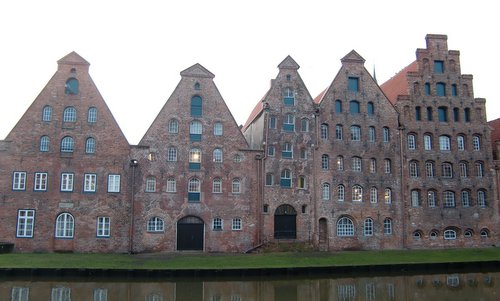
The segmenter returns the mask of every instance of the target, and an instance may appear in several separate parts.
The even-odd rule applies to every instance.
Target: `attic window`
[[[194,86],[194,89],[197,90],[201,90],[201,86],[200,83],[196,82]]]
[[[67,80],[65,86],[65,93],[68,94],[73,95],[77,95],[79,92],[79,83],[77,79],[75,78],[71,78]]]
[[[70,71],[71,72],[69,73],[76,74],[76,68],[71,68]]]
[[[291,75],[287,74],[289,75],[286,75],[286,79],[287,81],[291,81]]]
[[[358,92],[359,90],[359,78],[357,77],[349,77],[348,80],[348,90],[351,91]]]

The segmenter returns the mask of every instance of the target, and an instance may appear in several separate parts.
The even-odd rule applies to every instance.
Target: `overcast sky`
[[[72,0],[0,1],[0,139],[4,138],[27,109],[56,71],[58,60],[74,50],[91,63],[90,74],[130,143],[138,143],[180,80],[180,72],[198,62],[215,75],[215,82],[238,124],[243,124],[255,105],[269,88],[270,79],[275,78],[278,72],[277,65],[290,54],[301,67],[299,72],[313,98],[330,84],[340,67],[340,59],[354,48],[366,61],[364,66],[372,73],[375,66],[377,79],[380,85],[414,60],[416,48],[425,48],[425,34],[447,34],[449,50],[460,50],[462,73],[474,75],[474,96],[486,98],[488,120],[500,118],[500,91],[495,73],[500,70],[498,29],[500,25],[496,1],[426,0],[415,1],[391,0],[324,1],[320,0],[256,0],[250,1],[224,0],[134,1]]]

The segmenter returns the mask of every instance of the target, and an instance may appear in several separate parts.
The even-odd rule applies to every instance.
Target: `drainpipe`
[[[134,223],[135,219],[135,176],[136,168],[138,165],[138,160],[134,159],[133,158],[130,162],[130,166],[132,170],[132,177],[131,198],[131,211],[130,218],[129,239],[129,254],[133,254],[135,227]]]
[[[400,141],[400,178],[401,196],[400,194],[401,202],[401,214],[402,230],[403,228],[402,235],[402,246],[405,250],[406,246],[406,239],[407,225],[408,221],[407,219],[406,200],[407,194],[406,196],[405,191],[406,181],[404,181],[404,168],[406,164],[404,161],[404,147],[403,140],[405,127],[399,124],[398,131],[399,129]],[[399,115],[398,117],[398,124],[399,122]]]

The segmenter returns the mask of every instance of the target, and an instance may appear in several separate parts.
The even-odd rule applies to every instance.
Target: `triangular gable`
[[[182,71],[181,71],[180,75],[183,77],[197,77],[210,78],[214,78],[215,76],[214,74],[209,71],[200,64],[196,62],[196,64]]]
[[[358,54],[355,50],[352,50],[352,51],[342,58],[341,61],[343,63],[359,63],[363,64],[365,63],[365,59]]]
[[[74,51],[71,52],[56,62],[60,65],[62,64],[77,65],[89,65],[91,64],[87,61],[77,53]]]
[[[279,70],[280,69],[292,69],[296,70],[300,68],[300,67],[293,58],[289,55],[278,65]]]

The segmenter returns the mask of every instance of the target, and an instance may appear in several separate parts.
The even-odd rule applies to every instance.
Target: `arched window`
[[[473,236],[473,230],[471,229],[466,229],[464,232],[464,237],[469,238]]]
[[[376,141],[376,132],[375,127],[371,126],[369,126],[368,129],[368,141],[372,143]]]
[[[433,147],[432,142],[432,135],[427,133],[423,135],[424,141],[424,150],[432,150]]]
[[[301,121],[301,132],[309,132],[309,119],[305,118],[302,118]]]
[[[266,186],[270,186],[274,185],[274,174],[272,173],[266,173],[266,180],[265,184]]]
[[[336,100],[335,103],[335,112],[338,113],[342,113],[342,101],[340,100]]]
[[[415,160],[411,160],[409,164],[409,176],[412,178],[418,178],[419,176],[419,162]]]
[[[55,237],[58,238],[73,238],[74,234],[74,219],[72,215],[68,213],[62,213],[57,216],[56,221]]]
[[[436,192],[433,190],[428,190],[427,195],[427,199],[428,207],[433,208],[437,206]]]
[[[421,203],[421,199],[420,190],[416,189],[415,189],[411,191],[411,203],[412,207],[419,207]]]
[[[432,121],[433,119],[433,108],[431,107],[427,107],[426,110],[427,121]]]
[[[352,171],[357,172],[361,172],[362,168],[362,159],[359,157],[352,157],[351,162],[351,167]]]
[[[383,127],[383,141],[384,143],[388,143],[390,140],[390,131],[388,127]]]
[[[190,140],[193,141],[201,141],[203,127],[201,122],[197,120],[194,120],[190,122]]]
[[[472,139],[473,149],[475,151],[480,151],[481,149],[481,140],[479,135],[474,135]]]
[[[375,112],[373,111],[375,111],[374,107],[374,103],[372,102],[368,102],[367,105],[367,112],[369,116],[373,116]]]
[[[443,135],[439,137],[439,142],[440,150],[443,151],[449,151],[451,150],[450,137],[445,135]]]
[[[147,232],[163,232],[164,230],[164,220],[159,217],[153,217],[149,219],[147,225]]]
[[[342,237],[347,237],[354,236],[354,225],[351,219],[347,217],[341,217],[337,222],[337,236]]]
[[[77,79],[75,78],[71,78],[67,80],[65,86],[65,94],[73,95],[77,95],[79,92],[79,83]]]
[[[202,99],[201,97],[196,95],[191,98],[191,105],[190,110],[192,118],[193,117],[200,117],[203,115],[202,112]]]
[[[88,123],[96,123],[97,121],[97,108],[93,107],[90,107],[88,111],[87,118]]]
[[[289,169],[283,169],[281,173],[280,186],[283,187],[291,187],[291,173]]]
[[[459,162],[460,177],[463,178],[467,178],[468,176],[468,162],[466,161],[463,161]]]
[[[391,174],[392,170],[391,164],[391,160],[389,159],[384,159],[384,172],[387,174]]]
[[[194,90],[201,90],[201,84],[198,82],[197,81],[194,85]]]
[[[389,188],[385,188],[384,197],[385,203],[387,204],[391,204],[392,202],[392,190]]]
[[[370,161],[370,165],[369,167],[370,173],[376,173],[377,171],[377,167],[376,158],[371,158]]]
[[[414,240],[420,240],[422,236],[422,232],[419,230],[417,230],[413,232],[413,236]]]
[[[385,218],[383,223],[384,229],[384,235],[392,235],[392,220],[389,218]]]
[[[452,191],[444,191],[443,194],[443,203],[444,207],[451,208],[456,207],[455,197],[455,193]]]
[[[486,207],[487,205],[486,195],[486,191],[482,189],[477,191],[477,205],[480,207]]]
[[[337,124],[335,128],[335,139],[338,140],[342,140],[343,138],[343,126],[341,124]]]
[[[444,232],[444,239],[447,240],[455,240],[457,236],[457,234],[456,230],[452,229],[446,229]]]
[[[345,199],[345,189],[344,185],[340,184],[337,187],[337,200],[340,201],[344,201]]]
[[[169,147],[167,150],[167,161],[170,162],[176,162],[177,160],[177,149],[174,147]]]
[[[421,108],[420,106],[416,106],[415,109],[415,120],[417,121],[421,121]]]
[[[146,179],[146,183],[145,190],[147,192],[155,192],[156,190],[156,177],[152,176],[148,176]]]
[[[214,136],[222,136],[223,134],[223,124],[220,122],[216,122],[214,125]]]
[[[174,134],[178,133],[178,121],[175,119],[170,119],[168,125],[168,132],[172,134]]]
[[[197,148],[192,148],[189,153],[189,169],[192,170],[199,170],[201,167],[201,150]]]
[[[373,220],[370,218],[366,218],[363,225],[363,232],[364,236],[373,236],[374,229],[373,224]]]
[[[201,189],[201,184],[199,179],[195,178],[190,178],[188,184],[188,201],[197,202],[199,202],[201,198],[200,199]]]
[[[212,187],[212,192],[215,193],[222,193],[222,179],[220,178],[216,178],[213,180]]]
[[[213,152],[213,162],[218,163],[222,163],[223,161],[223,154],[222,149],[218,148],[215,148]]]
[[[462,190],[461,195],[462,206],[465,207],[470,207],[471,205],[470,191],[466,190]]]
[[[463,135],[458,135],[457,138],[457,149],[460,151],[464,151],[465,149],[465,136]]]
[[[435,239],[439,236],[439,232],[436,230],[432,230],[429,234],[429,238],[431,239]]]
[[[50,147],[50,138],[47,136],[42,136],[40,139],[40,148],[39,148],[41,152],[48,152]]]
[[[453,178],[453,168],[452,164],[448,162],[444,162],[442,165],[442,174],[443,178]]]
[[[320,128],[321,132],[320,130],[321,139],[326,140],[329,138],[329,129],[328,124],[324,123],[322,123]]]
[[[90,137],[86,139],[85,148],[85,152],[88,154],[92,154],[96,152],[96,142],[94,138]]]
[[[337,169],[337,170],[342,171],[344,170],[344,160],[343,156],[338,156],[336,161]]]
[[[63,116],[63,122],[76,122],[76,109],[73,107],[68,107],[64,109]]]
[[[241,192],[241,180],[238,178],[234,178],[232,182],[232,193],[235,194],[240,194]]]
[[[359,114],[360,112],[360,103],[358,101],[354,100],[353,100],[349,102],[349,109],[351,114]]]
[[[486,228],[482,228],[480,231],[480,236],[484,238],[488,238],[490,235],[489,230]]]
[[[176,192],[176,181],[174,177],[170,177],[167,179],[166,186],[166,192]]]
[[[323,183],[322,186],[321,192],[322,200],[330,200],[331,196],[330,185],[329,183]]]
[[[483,162],[479,161],[478,161],[476,162],[475,163],[476,171],[476,175],[479,179],[480,178],[484,177],[484,166]]]
[[[371,187],[370,190],[370,203],[377,203],[378,201],[378,191],[376,187]]]
[[[352,189],[352,201],[354,201],[361,202],[362,200],[363,192],[363,188],[359,185],[354,185]]]
[[[49,122],[47,121],[51,121],[52,117],[52,107],[47,105],[48,106],[44,106],[42,113],[42,121]]]
[[[329,168],[329,156],[327,154],[323,154],[321,158],[321,169],[324,170],[328,170]]]
[[[434,178],[434,173],[435,169],[434,162],[432,161],[426,161],[425,166],[426,177],[429,178]]]
[[[74,151],[74,141],[72,137],[68,136],[65,136],[61,141],[61,145],[60,150],[61,152],[70,153]]]

